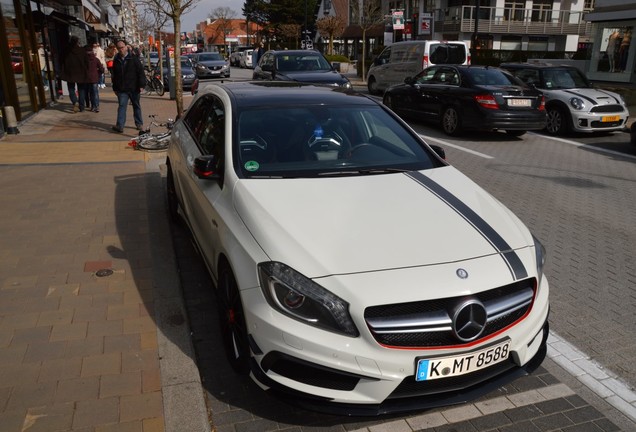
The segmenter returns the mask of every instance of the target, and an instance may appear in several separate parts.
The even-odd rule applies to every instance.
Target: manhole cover
[[[95,273],[97,277],[104,277],[109,276],[113,274],[113,270],[109,269],[101,269],[97,271]]]

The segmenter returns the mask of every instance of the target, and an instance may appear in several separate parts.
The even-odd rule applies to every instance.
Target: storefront
[[[59,77],[59,73],[62,57],[70,36],[78,36],[81,44],[86,44],[90,35],[96,37],[93,28],[81,19],[64,13],[68,8],[82,8],[82,0],[66,0],[34,2],[27,0],[0,0],[0,107],[12,106],[17,122],[21,121],[55,101],[62,92]]]
[[[593,80],[619,83],[636,84],[636,43],[632,43],[632,34],[636,27],[636,2],[614,4],[610,1],[598,1],[594,12],[586,15],[585,19],[593,23],[593,40],[591,61],[587,73],[588,77]]]

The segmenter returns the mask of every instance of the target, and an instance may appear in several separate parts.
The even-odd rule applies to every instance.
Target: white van
[[[470,54],[467,43],[463,41],[418,40],[398,42],[386,47],[374,61],[367,74],[368,89],[370,94],[380,94],[390,86],[403,83],[405,78],[414,76],[424,69],[435,64],[460,64],[467,65],[471,64]]]

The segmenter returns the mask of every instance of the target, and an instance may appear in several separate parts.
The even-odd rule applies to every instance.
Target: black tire
[[[178,210],[179,207],[178,198],[174,181],[172,170],[169,165],[168,169],[167,180],[166,192],[167,200],[167,207],[169,218],[172,223],[179,224],[181,220]]]
[[[368,90],[369,94],[374,95],[380,94],[377,83],[376,79],[372,76],[370,76],[367,83]]]
[[[447,107],[443,112],[441,120],[441,125],[443,130],[447,135],[451,136],[455,136],[460,134],[461,130],[461,119],[459,113],[455,108],[451,107]]]
[[[506,133],[511,136],[518,137],[522,136],[528,132],[524,130],[506,130]]]
[[[224,348],[229,362],[234,371],[241,375],[245,375],[249,374],[249,369],[250,351],[245,316],[239,291],[233,273],[227,264],[220,269],[219,278],[218,295],[219,315]]]
[[[163,96],[165,92],[165,89],[163,84],[159,79],[153,78],[153,85],[155,89],[155,91],[159,96]]]
[[[547,112],[547,119],[546,130],[549,134],[554,135],[560,135],[567,134],[570,130],[570,124],[569,115],[563,108],[555,107],[550,107]]]

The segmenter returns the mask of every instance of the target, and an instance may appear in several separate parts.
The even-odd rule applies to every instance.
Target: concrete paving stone
[[[76,403],[76,407],[73,419],[72,428],[74,429],[96,427],[119,423],[119,398],[113,397],[114,398],[87,400],[81,400]]]
[[[57,383],[53,382],[38,382],[34,383],[28,383],[14,386],[7,404],[7,410],[25,410],[31,407],[44,406],[51,404],[53,401]]]
[[[83,340],[72,341],[68,341],[67,345],[67,349],[66,358],[74,358],[79,357],[81,358],[89,356],[97,355],[103,353],[103,336],[96,336],[94,337],[88,337]]]
[[[158,347],[157,335],[156,331],[152,331],[154,332],[140,333],[140,350],[156,350]]]
[[[242,423],[238,423],[234,425],[236,432],[264,432],[275,431],[280,430],[277,422],[272,421],[264,419],[258,419],[248,422]]]
[[[84,340],[87,336],[88,323],[84,322],[77,323],[63,324],[53,325],[50,338],[51,342],[58,341]]]
[[[142,420],[146,418],[152,418],[163,417],[163,401],[161,392],[153,392],[151,393],[145,393],[137,395],[126,395],[121,397],[120,410],[120,422],[126,422],[134,420]]]
[[[162,416],[157,418],[143,419],[142,423],[143,425],[143,432],[165,432],[165,427],[164,422]]]
[[[503,411],[509,409],[515,408],[515,405],[506,397],[502,396],[494,398],[481,402],[477,402],[474,404],[479,411],[485,415],[489,414]]]
[[[134,351],[130,350],[122,353],[122,371],[127,372],[153,370],[159,369],[159,355],[157,350],[142,350]]]
[[[92,300],[93,300],[91,295],[79,295],[77,296],[64,296],[60,298],[59,310],[64,310],[69,309],[73,310],[83,308],[88,308],[92,307]]]
[[[101,321],[105,321],[107,318],[107,306],[101,305],[103,306],[93,306],[77,308],[73,308],[73,315],[72,322],[75,323],[84,322]]]
[[[99,377],[95,376],[93,377],[80,377],[68,379],[62,379],[57,382],[57,389],[55,395],[55,400],[57,403],[76,402],[82,400],[90,400],[97,399],[99,395]]]
[[[132,319],[139,318],[139,306],[138,302],[126,304],[124,301],[124,304],[118,305],[111,305],[107,307],[107,314],[108,320],[119,320]]]
[[[9,387],[0,387],[0,413],[4,412],[6,409],[6,404],[10,396],[11,392],[11,388]]]
[[[45,327],[19,328],[14,331],[13,337],[11,342],[11,346],[17,346],[25,344],[48,342],[51,334],[52,328],[50,325]]]
[[[529,405],[516,408],[508,409],[503,413],[515,424],[523,421],[533,419],[542,415],[542,411],[533,404]]]
[[[512,424],[507,426],[501,427],[496,430],[499,432],[540,432],[539,428],[532,423],[533,422],[529,421],[524,421]]]
[[[38,382],[59,381],[80,377],[82,360],[79,356],[74,358],[50,359],[41,360],[40,372],[38,378]]]
[[[605,399],[605,400],[621,412],[627,416],[632,419],[636,419],[636,404],[631,404],[627,402],[623,399],[617,396],[611,396]]]
[[[515,406],[519,407],[540,402],[545,400],[545,397],[536,390],[532,390],[525,392],[508,396],[509,399]]]
[[[435,428],[435,432],[479,432],[470,422],[466,421],[466,422],[451,424]]]
[[[100,378],[100,383],[99,398],[106,398],[115,396],[134,395],[142,394],[142,378],[140,372],[129,372],[112,375],[102,375]]]
[[[142,421],[132,421],[134,422],[121,423],[99,426],[95,428],[95,432],[146,432],[143,425]]]
[[[88,328],[87,337],[108,336],[120,335],[123,334],[123,320],[107,320],[105,321],[94,321],[88,323]]]
[[[23,432],[23,425],[25,416],[25,412],[21,411],[7,411],[3,412],[0,412],[0,432]]]
[[[570,419],[573,423],[578,424],[589,422],[600,419],[604,418],[604,415],[592,406],[584,406],[565,412],[564,415]]]
[[[161,390],[161,374],[160,369],[151,369],[147,370],[141,370],[142,378],[142,392],[145,393],[157,391]]]
[[[58,310],[54,311],[48,311],[40,313],[36,326],[50,326],[64,324],[71,324],[73,316],[73,311],[67,310]]]
[[[558,412],[562,412],[573,409],[573,407],[567,400],[563,398],[558,398],[536,403],[535,406],[544,414],[553,414]]]
[[[67,345],[67,341],[54,341],[52,342],[37,341],[29,343],[24,358],[24,362],[28,363],[41,362],[46,360],[63,359],[66,355]]]
[[[442,411],[442,415],[446,418],[449,423],[455,423],[476,418],[481,416],[480,412],[475,406],[471,404],[467,404],[457,408],[453,408]]]
[[[7,347],[3,349],[0,349],[0,367],[11,364],[20,364],[23,359],[27,349],[27,345],[20,345],[13,347]],[[0,344],[0,348],[4,345]]]
[[[47,292],[46,296],[49,297],[77,296],[79,293],[79,284],[60,284],[54,285],[46,284],[46,280],[41,283],[47,287]],[[64,274],[59,278],[66,280],[67,276]]]
[[[130,335],[121,335],[105,336],[104,341],[104,354],[118,352],[132,351],[136,352],[140,350],[140,334],[132,334]]]
[[[141,333],[145,333],[153,331],[156,327],[155,320],[151,317],[146,316],[137,318],[125,319],[123,321],[123,330],[124,334]]]
[[[84,377],[97,376],[111,374],[119,374],[122,370],[122,354],[118,352],[116,353],[111,353],[84,357],[82,363],[81,376]]]
[[[562,428],[568,427],[573,425],[573,422],[561,413],[556,413],[551,415],[545,416],[532,420],[533,424],[538,427],[542,431],[547,431],[558,430]]]
[[[14,330],[27,328],[32,328],[36,326],[37,320],[39,317],[39,313],[34,313],[18,314],[13,313],[9,314],[5,314],[0,325],[0,333],[13,333]]]
[[[412,430],[408,423],[404,420],[396,420],[387,422],[382,424],[368,427],[369,432],[411,432]]]
[[[605,417],[604,419],[595,420],[593,423],[602,431],[607,432],[617,432],[621,430],[620,427],[615,424]]]
[[[8,277],[5,277],[2,281],[2,288],[31,287],[36,286],[38,278],[37,273],[36,275],[30,274],[32,275],[23,275],[17,276],[13,275]]]
[[[619,397],[623,399],[628,403],[632,403],[636,402],[636,392],[632,389],[631,391],[628,385],[624,381],[614,378],[609,378],[601,381],[601,383],[607,387]]]
[[[513,424],[511,421],[503,412],[498,412],[492,414],[484,415],[470,420],[470,423],[474,425],[476,429],[480,431],[485,430],[494,429]]]
[[[447,424],[447,420],[445,419],[443,415],[438,412],[432,412],[434,413],[429,413],[412,417],[406,419],[407,423],[415,430],[427,429]]]
[[[93,294],[93,306],[105,305],[106,306],[115,305],[119,305],[123,304],[123,293],[111,293],[108,292],[100,294]]]

